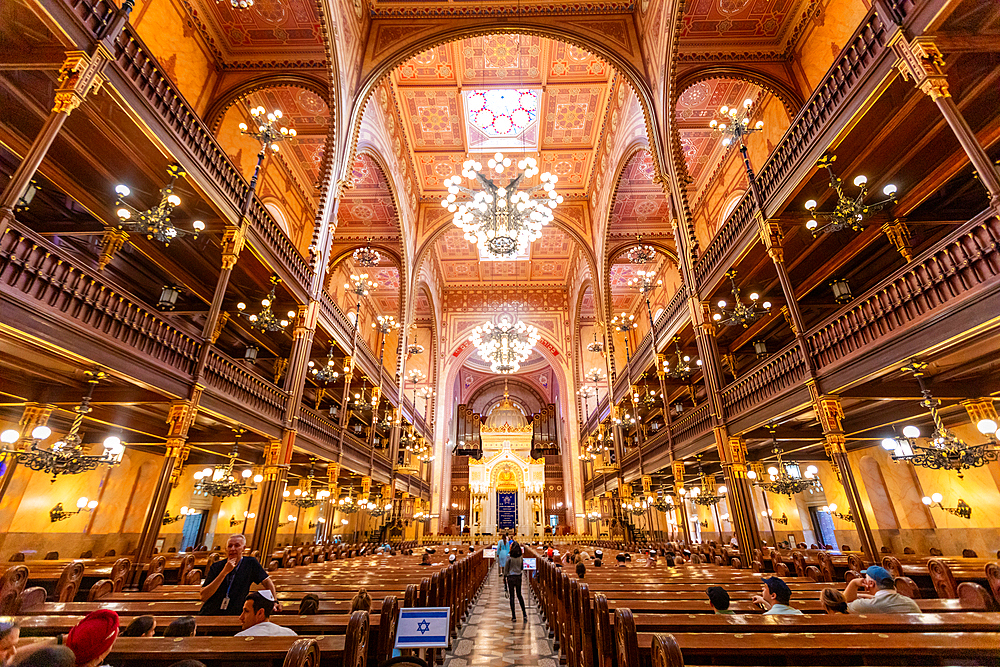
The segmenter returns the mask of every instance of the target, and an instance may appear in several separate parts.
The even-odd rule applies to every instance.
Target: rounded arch
[[[710,79],[730,79],[742,81],[755,85],[778,98],[782,103],[790,118],[794,118],[802,107],[804,102],[799,94],[790,85],[764,73],[738,66],[721,64],[697,68],[686,72],[678,77],[675,85],[677,99],[689,88],[700,82]],[[676,103],[676,98],[670,109],[671,116],[673,116]]]
[[[496,396],[490,399],[486,404],[482,412],[484,416],[503,399],[503,387],[507,386],[508,390],[512,387],[526,394],[540,406],[545,406],[548,402],[533,384],[517,376],[508,377],[498,376],[485,381],[476,386],[467,398],[466,403],[471,406],[486,392],[499,390]],[[521,409],[524,414],[530,416],[534,412],[518,396],[513,394],[509,396],[511,401]]]
[[[271,74],[264,74],[244,80],[219,94],[204,113],[203,117],[213,134],[217,133],[220,125],[226,113],[235,103],[253,93],[272,88],[285,87],[300,88],[312,92],[321,97],[331,112],[330,117],[332,124],[333,116],[330,104],[330,96],[329,81],[315,75],[295,73],[284,73],[279,75]]]
[[[651,151],[658,180],[662,180],[666,172],[665,165],[666,153],[658,130],[660,126],[656,116],[652,90],[640,68],[625,59],[613,49],[586,35],[574,31],[564,25],[548,25],[528,19],[523,23],[505,25],[474,23],[458,26],[442,27],[394,50],[367,73],[358,89],[351,113],[351,129],[341,169],[343,177],[356,149],[364,110],[376,88],[397,67],[411,58],[437,46],[466,38],[504,34],[519,34],[536,36],[570,44],[595,54],[602,58],[623,75],[642,107],[647,133],[653,147]]]
[[[264,200],[264,207],[286,235],[290,238],[290,234],[286,215],[278,202],[271,200],[269,198]]]

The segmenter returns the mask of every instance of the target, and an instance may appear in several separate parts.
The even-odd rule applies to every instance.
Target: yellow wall
[[[802,87],[810,92],[814,90],[861,22],[868,10],[868,5],[862,0],[847,0],[842,2],[830,3],[823,6],[817,16],[811,20],[798,41],[798,48],[793,58],[796,74],[801,78]]]

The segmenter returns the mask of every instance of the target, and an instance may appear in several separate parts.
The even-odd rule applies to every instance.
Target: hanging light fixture
[[[221,498],[233,497],[245,494],[256,489],[256,485],[263,481],[263,476],[259,474],[254,475],[251,468],[245,468],[237,475],[232,474],[238,454],[239,439],[245,432],[241,429],[234,429],[235,439],[226,463],[207,468],[194,473],[195,485],[194,489],[195,493]]]
[[[588,344],[586,348],[590,352],[595,353],[599,353],[603,352],[604,348],[603,342],[599,341],[597,337],[597,333],[595,329],[594,334],[594,341]]]
[[[167,285],[162,288],[160,296],[158,300],[157,307],[162,310],[169,311],[173,310],[176,306],[177,300],[181,292],[181,288],[174,286]]]
[[[257,125],[254,129],[248,128],[247,124],[240,122],[239,127],[242,134],[252,137],[261,143],[262,147],[269,146],[272,152],[278,152],[280,142],[296,138],[296,130],[285,127],[278,124],[283,115],[281,109],[276,109],[268,114],[262,105],[250,110],[250,114]],[[253,0],[238,0],[241,7],[245,1],[249,7],[253,4]],[[237,0],[232,0],[235,4]]]
[[[772,451],[777,459],[776,464],[767,468],[766,475],[762,464],[758,463],[751,464],[747,476],[753,484],[766,491],[779,495],[791,496],[803,492],[820,490],[822,487],[817,477],[818,469],[810,464],[803,475],[801,468],[796,462],[783,462],[782,451],[776,437],[775,431],[772,427],[771,431],[772,443]]]
[[[853,298],[849,284],[846,279],[835,279],[830,284],[835,299],[838,304],[842,304],[850,302]]]
[[[270,280],[272,286],[270,292],[261,302],[262,310],[258,313],[248,313],[246,303],[242,302],[237,303],[238,315],[247,319],[251,328],[264,332],[273,332],[283,330],[296,316],[295,311],[288,311],[286,319],[280,319],[274,312],[273,308],[276,298],[276,287],[281,281],[275,274]]]
[[[755,355],[758,360],[762,359],[768,355],[767,345],[765,340],[761,339],[753,340],[752,344]]]
[[[381,256],[379,252],[371,247],[372,237],[368,237],[367,244],[364,248],[358,248],[353,252],[352,256],[355,262],[364,267],[369,268],[377,266],[381,260]]]
[[[411,328],[413,332],[413,342],[407,346],[407,351],[408,355],[418,355],[422,354],[425,350],[424,346],[418,344],[417,339],[417,328],[414,324]]]
[[[482,360],[490,364],[492,372],[500,374],[509,374],[518,371],[521,363],[529,357],[540,337],[538,329],[519,320],[512,322],[508,317],[504,316],[496,323],[488,321],[475,329],[469,339],[475,345]]]
[[[310,457],[310,463],[307,476],[305,489],[300,488],[296,488],[293,493],[286,488],[283,492],[283,497],[285,501],[301,509],[308,509],[317,506],[330,496],[329,490],[314,490],[312,486],[314,478],[314,471],[315,459]]]
[[[625,252],[625,257],[631,264],[638,265],[648,264],[654,260],[656,256],[656,251],[653,246],[647,245],[641,243],[641,235],[637,235],[636,240],[637,244]]]
[[[715,476],[704,474],[700,455],[697,460],[697,465],[700,485],[692,488],[688,494],[688,498],[695,504],[706,507],[711,507],[718,504],[725,496],[727,489],[725,485],[716,486]]]
[[[683,354],[679,344],[680,338],[676,335],[673,340],[675,347],[675,351],[674,360],[672,364],[670,359],[664,360],[663,364],[664,374],[672,379],[681,380],[685,380],[692,374],[691,359],[689,355]],[[695,362],[696,367],[700,367],[703,361],[698,358]]]
[[[247,346],[244,351],[244,360],[251,364],[255,364],[259,353],[259,348],[255,346]]]
[[[660,489],[657,493],[656,497],[652,504],[653,508],[661,512],[668,512],[673,510],[674,506],[672,498],[667,493],[665,489]]]
[[[380,495],[375,500],[368,502],[366,508],[370,515],[377,518],[385,515],[391,513],[393,506],[391,499],[387,500]]]
[[[490,172],[484,173],[482,164],[473,160],[464,161],[461,176],[455,175],[445,179],[443,183],[449,193],[442,201],[442,206],[452,213],[454,224],[465,231],[465,238],[478,245],[482,254],[495,259],[508,259],[527,252],[529,244],[541,236],[541,228],[553,220],[553,210],[563,200],[554,189],[558,177],[547,172],[540,174],[541,185],[528,186],[526,182],[540,172],[534,157],[526,157],[517,163],[518,172],[503,184],[498,182],[504,172],[512,166],[512,159],[498,152],[488,162]],[[463,185],[463,178],[478,184],[478,189],[474,190]]]
[[[745,137],[753,133],[761,131],[764,125],[763,121],[758,119],[753,128],[750,127],[751,117],[752,99],[748,98],[744,100],[742,110],[735,107],[722,106],[719,110],[719,118],[711,120],[709,124],[709,128],[721,132],[724,136],[722,140],[723,147],[729,147],[734,141],[743,146]]]
[[[334,354],[334,348],[331,344],[327,357],[327,361],[325,365],[318,367],[311,359],[308,363],[309,371],[312,375],[315,382],[326,384],[338,380],[340,373],[335,369]]]
[[[725,300],[720,300],[718,304],[719,312],[714,313],[712,317],[717,324],[728,326],[736,326],[741,325],[745,328],[761,317],[770,312],[771,305],[770,301],[764,301],[759,305],[760,296],[756,291],[750,294],[750,303],[746,304],[741,301],[741,292],[735,281],[737,273],[733,268],[725,274],[730,279],[735,305],[730,309]]]
[[[885,438],[882,442],[882,447],[891,452],[894,461],[907,461],[915,465],[932,469],[955,470],[961,479],[963,470],[983,466],[992,461],[1000,460],[1000,448],[996,445],[1000,434],[996,421],[988,418],[982,419],[977,423],[977,428],[987,439],[986,443],[979,445],[969,445],[946,428],[939,411],[941,402],[933,397],[924,380],[924,373],[927,363],[913,361],[901,369],[913,374],[919,385],[923,399],[920,404],[930,412],[934,423],[934,429],[926,445],[918,444],[920,430],[911,424],[904,427],[902,437]]]
[[[185,172],[178,165],[174,164],[166,168],[171,181],[160,190],[160,201],[155,207],[141,211],[124,201],[131,193],[131,189],[122,183],[115,187],[117,198],[114,204],[117,208],[116,213],[119,219],[119,228],[131,232],[145,234],[148,239],[162,242],[166,247],[175,238],[187,235],[197,238],[198,234],[205,229],[205,222],[196,219],[192,224],[193,231],[176,228],[171,221],[171,215],[174,209],[181,204],[181,199],[173,191],[177,178],[185,176]]]
[[[93,470],[102,465],[113,467],[121,463],[125,448],[117,436],[108,436],[103,443],[104,449],[101,455],[86,454],[80,431],[84,417],[91,411],[90,404],[96,385],[108,375],[102,371],[86,371],[85,375],[88,385],[87,392],[77,407],[73,410],[76,414],[67,434],[48,449],[44,449],[39,445],[53,434],[48,426],[41,425],[34,428],[29,436],[23,438],[17,430],[9,429],[0,433],[0,442],[6,445],[13,445],[23,440],[25,446],[30,440],[30,448],[0,449],[0,454],[13,456],[21,464],[32,470],[52,475],[52,483],[61,474],[79,474]]]
[[[824,156],[817,162],[817,166],[823,167],[828,171],[830,187],[836,192],[837,202],[833,211],[821,213],[816,211],[817,201],[812,199],[806,202],[805,207],[813,216],[805,225],[815,238],[822,233],[832,233],[847,229],[861,232],[870,214],[887,207],[896,202],[897,187],[893,184],[887,184],[882,191],[888,198],[874,203],[864,204],[864,200],[867,195],[867,177],[863,175],[857,176],[852,183],[860,189],[858,195],[852,199],[844,193],[841,180],[832,169],[832,164],[836,159],[836,155]],[[819,220],[828,221],[821,225]]]
[[[339,499],[337,505],[337,509],[343,513],[348,514],[356,513],[359,509],[359,505],[355,501],[352,496],[352,489],[348,489],[347,494],[344,498]]]

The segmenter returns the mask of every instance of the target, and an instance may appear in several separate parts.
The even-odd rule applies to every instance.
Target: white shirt
[[[235,637],[260,636],[297,636],[297,633],[289,628],[275,624],[269,621],[265,621],[257,624],[236,634]]]

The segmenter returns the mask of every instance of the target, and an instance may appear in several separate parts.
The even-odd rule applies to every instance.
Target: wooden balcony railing
[[[256,414],[264,416],[273,423],[280,424],[283,419],[289,395],[276,385],[262,378],[214,347],[209,352],[205,373],[206,392],[221,394],[232,403]]]
[[[755,408],[789,388],[801,386],[806,376],[806,367],[797,343],[795,340],[782,350],[768,357],[762,362],[727,386],[722,390],[722,401],[727,419],[731,420]]]

